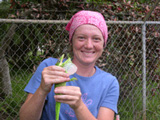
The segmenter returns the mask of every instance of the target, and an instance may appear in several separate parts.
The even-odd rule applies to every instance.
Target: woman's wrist
[[[48,93],[46,93],[40,86],[37,90],[38,94],[41,96],[46,97]]]
[[[82,100],[81,101],[77,107],[73,108],[75,112],[78,111],[76,112],[83,110],[84,107],[86,107]]]

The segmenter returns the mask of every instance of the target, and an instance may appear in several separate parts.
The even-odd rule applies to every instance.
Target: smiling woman
[[[66,26],[66,30],[69,31],[69,41],[72,47],[73,56],[72,61],[77,67],[77,71],[72,76],[66,73],[65,69],[59,66],[56,66],[58,59],[54,58],[49,58],[42,61],[26,87],[25,90],[28,94],[28,96],[25,102],[22,106],[20,112],[20,120],[28,119],[55,120],[55,106],[56,102],[61,102],[61,107],[59,117],[59,119],[64,120],[98,120],[114,120],[114,114],[118,112],[117,108],[117,104],[119,96],[119,85],[118,81],[116,77],[102,70],[95,65],[97,59],[101,56],[107,41],[108,33],[107,26],[103,16],[99,13],[94,11],[88,11],[84,10],[79,12],[74,15]],[[67,82],[65,86],[60,86],[55,88],[55,84]],[[71,78],[77,78],[77,80],[68,82]]]
[[[73,61],[75,63],[82,66],[83,65],[85,69],[89,67],[94,68],[95,63],[97,60],[101,55],[103,51],[104,39],[102,34],[100,30],[95,26],[88,24],[86,26],[86,24],[78,27],[75,32],[72,39],[73,49],[74,56]],[[89,74],[91,74],[86,76],[91,76],[94,74],[87,73]],[[84,73],[81,74],[84,75]]]

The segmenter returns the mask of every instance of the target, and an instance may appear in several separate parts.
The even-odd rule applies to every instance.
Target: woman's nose
[[[85,43],[85,47],[88,48],[88,49],[93,47],[93,41],[91,39],[87,39]]]

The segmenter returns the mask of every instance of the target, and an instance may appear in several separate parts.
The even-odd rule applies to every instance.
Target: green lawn
[[[0,100],[0,116],[2,119],[9,120],[13,120],[13,119],[17,120],[18,118],[18,113],[21,106],[25,99],[27,94],[23,90],[25,86],[28,82],[32,75],[32,73],[24,70],[19,70],[21,71],[16,70],[16,73],[12,72],[11,74],[12,90],[12,96],[8,96],[4,99]]]

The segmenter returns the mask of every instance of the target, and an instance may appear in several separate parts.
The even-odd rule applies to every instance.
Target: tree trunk
[[[9,68],[8,63],[5,57],[5,51],[9,45],[12,39],[15,32],[15,30],[17,26],[16,24],[12,24],[10,28],[7,33],[1,41],[0,46],[0,89],[1,93],[0,91],[0,96],[3,97],[7,95],[11,95],[12,93],[11,81],[9,72]]]
[[[1,91],[0,95],[3,97],[7,95],[7,96],[12,94],[11,79],[10,80],[9,68],[7,60],[5,58],[1,58],[0,63],[0,81],[1,85],[0,83],[1,87],[0,85],[0,91]]]

